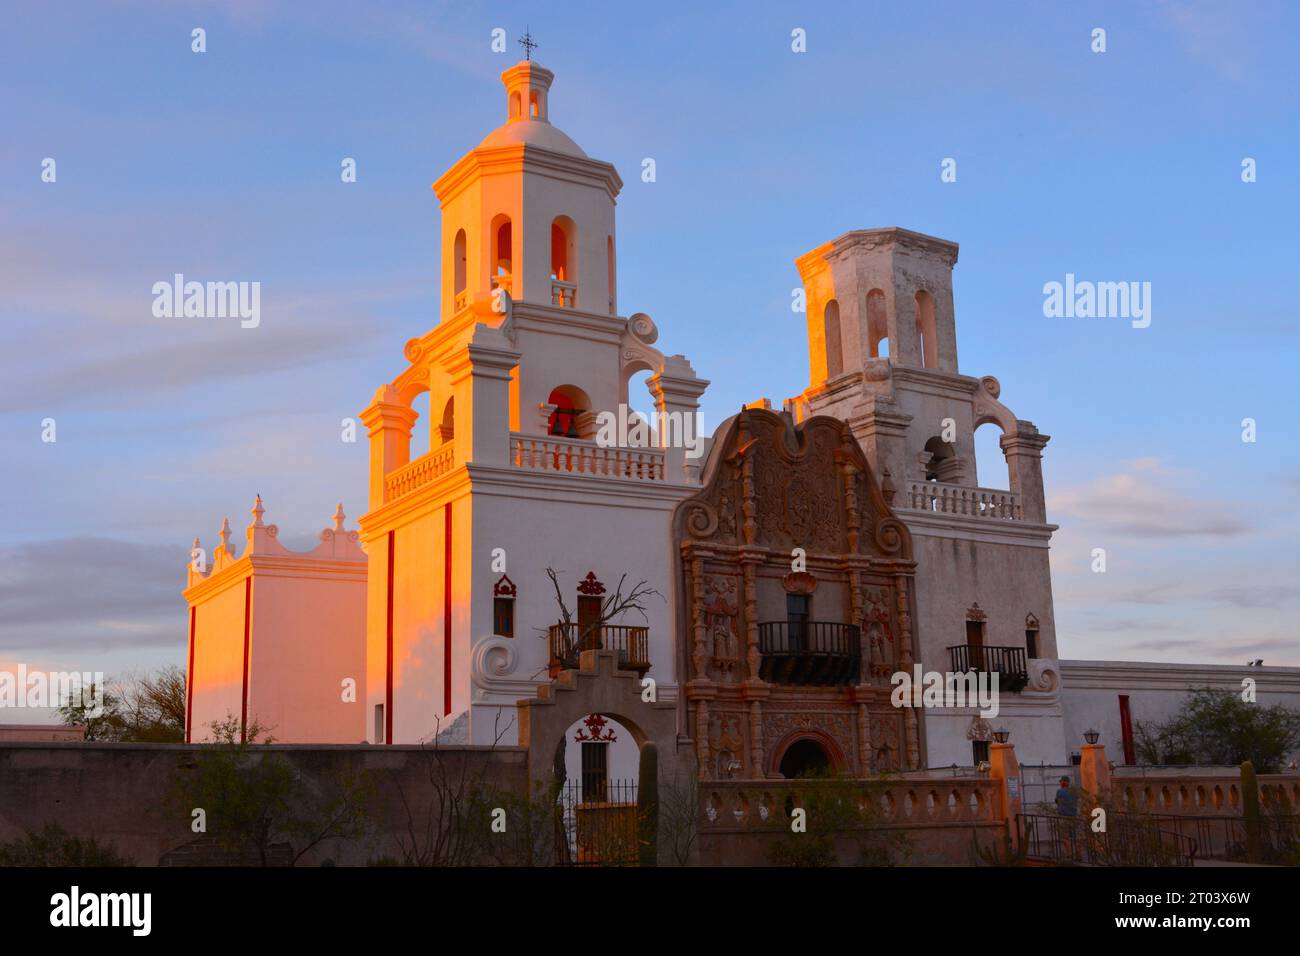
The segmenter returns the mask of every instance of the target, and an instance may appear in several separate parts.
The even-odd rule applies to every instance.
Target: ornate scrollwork
[[[877,523],[874,536],[875,542],[884,553],[892,555],[902,552],[906,534],[905,526],[898,520],[891,518],[887,518]]]
[[[687,515],[686,526],[689,533],[695,538],[707,538],[714,534],[718,527],[718,515],[706,502],[696,502],[690,508]]]
[[[629,317],[627,328],[631,335],[646,345],[653,345],[658,339],[658,330],[656,325],[649,315],[639,312]]]

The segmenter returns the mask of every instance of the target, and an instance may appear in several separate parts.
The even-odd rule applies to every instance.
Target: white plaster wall
[[[1191,690],[1207,686],[1241,693],[1243,679],[1250,678],[1256,682],[1257,702],[1265,707],[1278,703],[1300,712],[1300,668],[1112,661],[1065,660],[1061,662],[1066,739],[1072,751],[1080,748],[1083,732],[1093,728],[1101,733],[1100,742],[1106,746],[1109,758],[1119,766],[1124,762],[1118,696],[1128,694],[1133,724],[1165,720],[1178,713]]]

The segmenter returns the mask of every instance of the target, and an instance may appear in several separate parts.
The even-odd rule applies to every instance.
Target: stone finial
[[[200,537],[196,535],[193,540],[192,547],[192,553],[201,549]]]
[[[333,524],[335,532],[341,532],[344,530],[345,514],[340,501],[333,516]]]
[[[231,531],[228,517],[223,519],[222,525],[219,534],[220,543],[219,547],[229,554],[230,550],[230,543]]]
[[[257,528],[265,527],[262,517],[265,511],[260,494],[257,494],[251,512],[254,519],[250,527]]]

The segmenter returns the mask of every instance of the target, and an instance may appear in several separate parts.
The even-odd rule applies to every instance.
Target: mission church
[[[623,311],[618,298],[615,205],[623,182],[612,164],[592,158],[550,121],[552,73],[530,58],[504,71],[506,120],[432,184],[442,209],[440,322],[403,346],[401,361],[361,414],[369,439],[369,500],[353,531],[340,507],[312,552],[287,550],[257,499],[240,554],[225,521],[210,560],[190,563],[187,739],[207,740],[214,720],[268,728],[278,742],[412,744],[433,741],[509,745],[520,741],[519,706],[580,665],[583,650],[604,649],[672,721],[660,748],[676,749],[703,779],[783,777],[823,768],[857,774],[981,763],[996,729],[1012,735],[1021,761],[1067,764],[1081,727],[1066,726],[1054,619],[1041,458],[1049,437],[1002,403],[998,379],[960,371],[952,283],[957,244],[895,227],[848,232],[796,260],[805,293],[811,384],[777,409],[763,399],[741,410],[693,448],[661,427],[648,445],[597,438],[598,418],[629,406],[629,381],[643,372],[660,420],[693,421],[707,385],[685,355],[667,353],[649,314]],[[890,676],[921,670],[998,675],[999,714],[988,720],[974,707],[894,707]],[[615,717],[590,714],[566,739],[610,744],[609,773],[635,772],[635,748]],[[977,487],[974,432],[987,423],[1000,431],[1007,487]],[[411,458],[413,429],[427,429],[429,452]],[[427,392],[427,421],[411,406]]]

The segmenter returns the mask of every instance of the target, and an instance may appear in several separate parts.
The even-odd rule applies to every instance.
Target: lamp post
[[[1000,744],[1005,744],[1008,742],[1010,735],[1010,731],[1003,726],[1002,726],[993,731],[995,741]]]
[[[1089,745],[1096,745],[1100,736],[1099,732],[1090,728],[1088,731],[1084,732],[1083,736],[1085,740]]]

